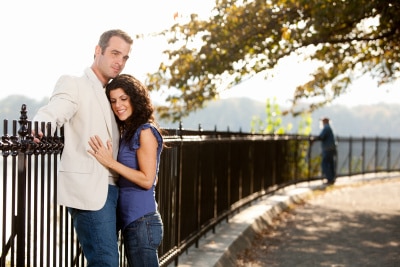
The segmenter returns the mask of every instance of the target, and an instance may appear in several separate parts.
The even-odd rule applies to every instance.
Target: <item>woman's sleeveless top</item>
[[[155,126],[147,122],[139,127],[130,141],[126,141],[123,137],[121,140],[117,161],[133,169],[139,170],[139,167],[137,155],[137,151],[140,146],[140,135],[141,131],[150,128],[158,143],[157,154],[157,164],[156,177],[154,177],[154,182],[152,188],[148,190],[143,189],[120,175],[118,183],[119,188],[118,211],[118,222],[119,228],[123,230],[127,225],[148,213],[155,212],[157,209],[157,204],[155,198],[155,189],[156,179],[159,169],[160,156],[162,151],[163,144],[163,140],[161,135]]]

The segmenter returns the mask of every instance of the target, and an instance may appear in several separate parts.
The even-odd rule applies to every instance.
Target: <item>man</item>
[[[52,127],[52,134],[59,127],[64,126],[64,146],[59,167],[57,191],[58,204],[66,206],[73,219],[75,229],[87,261],[88,267],[107,266],[117,267],[119,258],[116,228],[116,209],[118,194],[116,183],[117,175],[97,162],[87,151],[89,147],[87,140],[96,133],[104,140],[112,140],[114,154],[116,158],[119,145],[119,133],[114,116],[106,96],[104,88],[109,81],[119,75],[124,68],[129,56],[133,42],[132,37],[120,30],[111,30],[103,33],[95,49],[93,65],[86,69],[82,77],[64,76],[60,77],[48,104],[40,109],[32,121],[50,122]],[[39,139],[43,134],[39,131]]]
[[[322,156],[322,162],[321,166],[322,168],[322,172],[325,176],[327,180],[327,184],[334,184],[335,180],[336,172],[336,146],[334,134],[330,125],[328,118],[322,118],[322,130],[319,135],[317,139],[321,140]]]

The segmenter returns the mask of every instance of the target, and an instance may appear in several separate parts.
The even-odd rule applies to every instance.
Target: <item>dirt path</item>
[[[252,267],[266,266],[271,267],[312,267],[317,266],[340,267],[400,267],[400,179],[390,179],[381,181],[373,181],[362,184],[330,187],[324,191],[317,191],[312,198],[288,211],[281,214],[268,229],[266,229],[254,239],[253,246],[238,254],[237,267],[247,266]]]

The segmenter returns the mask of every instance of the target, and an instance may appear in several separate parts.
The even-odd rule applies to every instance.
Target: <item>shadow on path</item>
[[[265,229],[261,233],[256,235],[252,243],[252,247],[240,252],[236,262],[238,266],[308,267],[319,266],[342,267],[365,267],[369,266],[380,267],[400,267],[400,179],[392,179],[387,181],[371,182],[354,186],[334,186],[323,191],[318,191],[304,203],[295,205],[292,209],[283,212]]]

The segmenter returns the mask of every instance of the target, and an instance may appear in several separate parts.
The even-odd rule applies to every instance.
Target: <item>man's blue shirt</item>
[[[322,150],[324,151],[335,150],[336,146],[335,139],[333,132],[329,124],[325,124],[320,134],[319,133],[319,138],[321,141]]]

